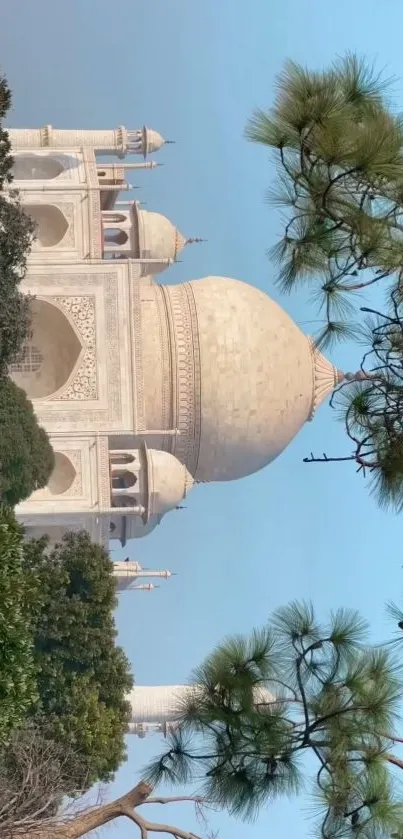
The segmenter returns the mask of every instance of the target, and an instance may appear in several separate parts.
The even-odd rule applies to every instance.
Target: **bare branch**
[[[163,805],[176,802],[192,802],[198,804],[202,803],[203,799],[198,796],[180,796],[176,797],[158,797],[148,798],[143,804],[159,804]]]
[[[174,839],[200,839],[202,838],[193,833],[188,831],[185,831],[175,826],[168,824],[162,824],[145,820],[136,812],[131,812],[129,811],[124,814],[129,818],[139,827],[142,839],[147,839],[149,832],[156,833],[165,833],[174,837]]]

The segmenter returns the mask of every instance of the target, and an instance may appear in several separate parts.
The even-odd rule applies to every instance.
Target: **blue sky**
[[[264,252],[280,232],[279,219],[263,203],[264,191],[274,173],[266,152],[243,141],[244,124],[254,107],[270,104],[275,77],[287,56],[316,68],[325,65],[349,49],[366,55],[393,76],[403,77],[402,38],[403,10],[401,0],[339,0],[337,6],[318,0],[250,0],[249,4],[236,0],[121,0],[117,5],[105,0],[19,0],[13,5],[1,0],[0,62],[14,91],[13,127],[37,127],[49,123],[61,128],[115,128],[119,123],[134,129],[145,123],[178,142],[159,153],[165,167],[135,177],[148,208],[166,213],[186,235],[207,237],[208,243],[188,249],[183,260],[163,278],[172,282],[214,274],[233,276],[260,287],[278,299],[273,283],[274,271]],[[140,684],[180,682],[221,637],[234,631],[241,632],[264,622],[273,609],[293,598],[312,598],[322,616],[338,606],[358,608],[370,620],[375,638],[382,640],[389,629],[384,617],[384,601],[401,594],[401,519],[378,510],[351,466],[303,465],[302,458],[310,452],[346,453],[345,437],[326,405],[277,462],[259,474],[235,483],[197,487],[188,498],[186,510],[171,514],[151,536],[132,544],[131,555],[145,566],[170,569],[180,574],[151,594],[124,594],[117,614],[120,636]],[[288,836],[300,839],[311,834],[306,800],[279,802],[248,828],[219,813],[211,821],[224,839]],[[128,763],[119,771],[113,793],[129,787],[159,743],[154,739],[130,741]],[[307,332],[316,316],[302,294],[280,301]],[[197,830],[187,804],[153,816]],[[341,367],[353,370],[359,357],[354,347],[336,348],[332,359]],[[133,836],[134,825],[122,822],[109,828],[109,834],[123,839]],[[403,83],[398,80],[393,90],[403,110]]]

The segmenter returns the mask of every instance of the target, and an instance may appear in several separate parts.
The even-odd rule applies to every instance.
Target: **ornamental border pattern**
[[[146,429],[145,406],[145,390],[144,375],[142,359],[142,333],[141,292],[141,278],[139,277],[138,266],[134,271],[134,266],[130,265],[130,276],[131,320],[131,329],[133,369],[134,380],[133,387],[134,400],[133,398],[134,430],[135,433],[144,433]]]
[[[159,332],[162,372],[162,397],[161,404],[162,408],[161,427],[163,429],[173,427],[175,421],[173,416],[174,394],[174,383],[172,370],[174,362],[170,339],[169,319],[166,301],[164,291],[164,286],[156,286],[156,300],[158,316]],[[168,437],[168,450],[171,450],[172,444],[172,439]]]
[[[108,376],[108,403],[115,416],[121,418],[122,414],[121,381],[120,356],[119,325],[118,309],[117,288],[118,286],[116,274],[108,274],[104,276],[105,284],[105,335],[109,365]]]
[[[83,411],[83,402],[80,403],[80,416],[71,411],[40,410],[40,417],[42,422],[53,423],[57,417],[57,422],[69,424],[73,422],[80,422],[83,432],[91,424],[103,423],[109,419],[120,421],[122,417],[121,384],[119,344],[119,328],[117,300],[117,290],[118,282],[116,273],[109,274],[46,275],[47,285],[54,287],[67,287],[74,282],[75,287],[79,287],[81,283],[86,289],[91,286],[97,289],[101,287],[105,288],[105,314],[106,320],[105,327],[107,356],[106,360],[107,374],[107,391],[108,398],[107,407]],[[47,299],[51,302],[53,296],[48,294]],[[57,400],[51,403],[56,408]],[[41,297],[45,297],[43,286]]]
[[[86,183],[88,187],[94,187],[87,192],[88,199],[89,219],[89,242],[90,258],[97,259],[102,259],[102,221],[99,184],[97,165],[94,155],[90,156],[87,150],[83,148],[82,152],[86,178]],[[84,184],[82,189],[85,190]]]
[[[197,312],[193,292],[189,283],[183,283],[176,286],[162,286],[167,307],[171,336],[173,368],[176,372],[173,382],[173,405],[176,415],[175,426],[181,434],[173,440],[173,453],[188,469],[194,475],[197,469],[200,448],[201,426],[201,367]]]
[[[107,438],[99,438],[97,442],[97,457],[99,474],[98,479],[99,506],[101,511],[106,508],[109,509],[111,505],[110,476],[109,461],[109,447]]]
[[[96,335],[95,296],[64,296],[51,298],[62,311],[66,313],[78,332],[84,352],[81,362],[73,377],[63,390],[50,397],[51,401],[90,401],[98,399],[97,350]]]

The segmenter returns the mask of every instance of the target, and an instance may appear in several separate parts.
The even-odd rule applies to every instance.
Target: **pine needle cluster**
[[[370,474],[372,489],[381,504],[403,510],[403,429],[402,425],[403,347],[402,290],[403,284],[403,118],[393,110],[387,96],[390,82],[384,79],[367,63],[350,54],[322,72],[312,72],[290,61],[278,78],[274,106],[267,111],[257,110],[247,125],[246,136],[250,141],[267,146],[275,153],[277,164],[277,186],[268,193],[268,203],[281,208],[284,224],[283,236],[270,253],[279,269],[277,280],[282,291],[287,293],[304,284],[310,287],[314,304],[318,307],[323,326],[316,337],[317,346],[322,349],[342,340],[358,341],[365,346],[361,369],[354,383],[343,386],[336,401],[352,445],[352,455],[339,458],[309,458],[305,460],[352,460],[363,475]],[[359,294],[375,284],[383,284],[386,292],[386,303],[384,312],[371,311],[372,318],[367,322],[361,314],[371,310],[358,306]]]
[[[394,782],[393,769],[399,762],[389,752],[397,723],[397,713],[401,690],[401,676],[393,649],[372,647],[367,643],[367,627],[357,613],[341,610],[332,615],[327,625],[319,624],[310,604],[292,603],[274,614],[268,626],[246,638],[229,638],[214,651],[192,675],[193,690],[177,709],[178,723],[170,735],[167,748],[148,768],[147,776],[152,783],[164,781],[174,784],[198,783],[201,796],[217,806],[226,808],[233,814],[249,819],[279,796],[296,795],[306,784],[313,765],[313,776],[310,780],[314,799],[318,832],[325,839],[348,836],[383,837],[398,831],[403,823],[403,801]]]

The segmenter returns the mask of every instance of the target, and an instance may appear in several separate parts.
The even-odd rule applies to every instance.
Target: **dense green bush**
[[[5,741],[12,730],[19,726],[26,717],[30,707],[37,698],[35,669],[33,654],[33,638],[29,621],[31,584],[26,578],[24,567],[23,531],[11,510],[0,506],[0,743]]]
[[[8,378],[0,378],[0,500],[12,506],[28,497],[34,491],[46,485],[54,466],[54,454],[46,432],[39,425],[31,403],[23,390],[18,387]]]
[[[3,121],[11,105],[11,92],[4,77],[0,77],[0,297],[1,301],[0,314],[0,372],[4,372],[9,364],[18,357],[29,334],[30,324],[29,299],[19,291],[19,285],[26,269],[26,260],[31,248],[35,230],[35,223],[24,211],[19,199],[18,191],[9,189],[12,179],[12,171],[13,161],[8,133],[4,128]]]
[[[56,742],[63,743],[71,754],[80,755],[83,761],[82,768],[75,761],[71,774],[74,788],[80,789],[87,783],[109,780],[125,757],[124,737],[130,716],[130,708],[125,698],[133,683],[128,662],[122,649],[116,645],[116,629],[113,615],[116,605],[116,585],[112,574],[113,564],[105,550],[92,542],[86,532],[66,534],[61,543],[50,550],[46,539],[28,541],[25,550],[25,565],[28,584],[38,591],[33,607],[32,621],[39,700],[33,712],[33,720],[40,726],[45,718],[48,730]]]

